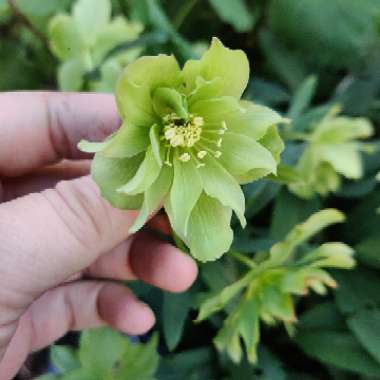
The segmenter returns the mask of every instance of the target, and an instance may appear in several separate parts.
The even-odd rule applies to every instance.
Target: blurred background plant
[[[199,279],[190,291],[183,294],[168,294],[140,283],[130,284],[139,296],[152,305],[159,317],[155,335],[130,340],[106,329],[84,332],[81,337],[70,335],[34,359],[31,365],[31,377],[51,371],[40,380],[62,379],[209,380],[266,379],[329,380],[380,379],[380,216],[377,212],[380,202],[380,190],[376,175],[380,170],[380,143],[376,126],[380,120],[380,0],[91,0],[0,0],[0,90],[53,89],[112,92],[118,76],[124,66],[139,55],[174,53],[181,63],[190,58],[199,57],[207,47],[212,36],[218,36],[228,47],[244,49],[250,59],[252,74],[245,98],[277,109],[292,121],[280,129],[286,145],[278,175],[245,186],[248,226],[243,231],[234,223],[235,236],[233,249],[219,261],[201,266]]]

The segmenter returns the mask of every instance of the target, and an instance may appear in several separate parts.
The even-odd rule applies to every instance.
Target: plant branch
[[[45,35],[33,25],[33,24],[22,12],[19,8],[16,2],[16,0],[8,0],[8,4],[14,14],[19,20],[24,25],[41,41],[45,47],[49,47],[48,41]]]
[[[181,27],[184,21],[191,11],[198,1],[199,0],[190,0],[184,3],[184,4],[177,13],[174,20],[173,21],[173,25],[177,31],[180,27]]]

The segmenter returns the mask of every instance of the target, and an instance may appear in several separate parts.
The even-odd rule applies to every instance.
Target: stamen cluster
[[[216,158],[220,158],[222,153],[217,149],[221,147],[223,139],[222,137],[225,133],[227,129],[227,125],[224,121],[220,124],[216,126],[220,128],[215,129],[215,125],[209,124],[205,124],[203,117],[189,114],[187,118],[182,118],[174,113],[166,115],[163,119],[163,134],[160,140],[166,140],[167,144],[165,145],[166,151],[166,157],[165,164],[172,167],[172,148],[178,148],[173,150],[173,155],[177,150],[179,160],[183,162],[189,161],[193,158],[196,163],[197,169],[205,165],[202,161],[208,154],[212,154]]]

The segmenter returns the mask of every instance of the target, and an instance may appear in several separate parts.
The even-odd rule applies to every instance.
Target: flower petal
[[[111,0],[98,0],[95,7],[93,0],[78,0],[73,7],[73,16],[80,31],[82,37],[86,44],[91,47],[95,45],[98,36],[105,28],[109,22],[111,17]]]
[[[262,146],[269,150],[272,154],[277,163],[279,163],[281,154],[284,149],[285,146],[283,141],[278,131],[277,126],[273,125],[268,129],[266,134],[258,141]]]
[[[180,117],[185,118],[188,116],[186,101],[183,95],[182,95],[174,89],[162,87],[154,91],[153,96],[153,106],[154,110],[159,116],[163,117],[174,112]]]
[[[131,158],[121,159],[116,159],[105,157],[100,154],[96,154],[91,167],[91,173],[94,180],[100,188],[102,196],[105,198],[115,207],[123,209],[138,209],[141,205],[143,198],[141,195],[133,196],[128,196],[117,192],[116,189],[129,180],[134,176],[143,159],[143,154],[137,155]]]
[[[207,128],[207,123],[212,124],[225,122],[227,127],[231,132],[248,136],[255,140],[262,138],[267,132],[270,127],[279,123],[284,120],[278,113],[265,106],[255,104],[248,101],[239,101],[232,97],[220,97],[210,99],[202,100],[192,105],[190,109],[192,113],[201,115],[205,121],[205,128]]]
[[[236,181],[228,172],[227,170],[214,159],[211,157],[207,156],[204,160],[205,166],[200,168],[199,170],[203,184],[204,192],[211,197],[218,199],[224,206],[231,207],[236,213],[243,228],[246,226],[246,220],[244,215],[245,207],[245,200],[244,195],[240,187]]]
[[[149,132],[149,136],[153,154],[154,154],[156,160],[158,165],[161,167],[162,166],[163,154],[163,148],[161,144],[160,145],[159,134],[159,126],[156,124],[151,127],[151,128]]]
[[[186,86],[187,91],[190,91],[192,101],[200,100],[201,98],[213,96],[213,97],[226,95],[240,98],[247,85],[249,76],[249,63],[246,54],[241,50],[232,50],[225,47],[220,40],[214,37],[210,47],[199,61],[190,60],[185,65],[183,71],[183,76]],[[202,84],[196,79],[200,76],[207,81],[203,85],[207,85],[211,84],[209,93],[202,91],[202,96],[197,96],[198,90],[202,88]],[[212,82],[215,78],[220,78],[218,83]]]
[[[188,236],[186,242],[190,249],[192,255],[197,259],[203,262],[215,260],[222,256],[222,254],[228,251],[232,243],[233,237],[233,232],[230,226],[231,215],[232,213],[231,209],[224,207],[220,202],[215,199],[210,197],[203,193],[199,199],[193,210],[189,221],[188,232]]]
[[[317,153],[322,161],[328,162],[337,172],[341,174],[347,178],[353,179],[357,179],[362,176],[363,172],[360,154],[357,143],[344,143],[342,144],[324,144],[318,145],[317,149]]]
[[[116,92],[118,107],[123,119],[127,122],[139,126],[152,126],[158,119],[154,111],[151,97],[154,90],[160,87],[177,87],[180,82],[180,69],[176,60],[173,56],[161,55],[148,57],[141,57],[134,62],[127,66],[117,85]]]
[[[117,192],[122,193],[129,195],[135,195],[143,192],[147,190],[157,178],[160,172],[160,168],[152,151],[152,147],[149,147],[146,152],[145,157],[143,161],[137,171],[134,177],[130,179],[127,183],[117,189]]]
[[[74,19],[70,16],[62,14],[60,15],[54,16],[49,24],[49,30],[50,46],[53,52],[58,58],[62,60],[66,60],[69,58],[78,57],[83,51],[85,49],[84,44],[77,26]]]
[[[149,129],[142,127],[137,127],[133,125],[128,125],[124,124],[120,129],[111,135],[103,142],[90,142],[83,140],[78,144],[78,148],[83,151],[89,153],[95,153],[101,151],[104,156],[112,158],[122,158],[131,157],[146,150],[149,144]]]
[[[172,182],[173,174],[173,169],[165,165],[162,169],[159,176],[152,185],[148,188],[144,194],[144,200],[139,214],[137,218],[134,223],[129,230],[130,233],[134,233],[141,229],[148,219],[152,213],[158,209],[162,205],[163,201],[167,194],[170,188]]]
[[[253,171],[260,168],[263,176],[271,173],[276,174],[277,163],[270,152],[260,144],[247,136],[231,133],[226,133],[223,139],[223,154],[219,159],[224,168],[237,179],[239,183],[249,182],[252,175],[255,179],[257,174]]]
[[[202,192],[202,183],[197,169],[192,161],[185,162],[181,162],[175,157],[173,161],[174,171],[174,177],[169,200],[170,204],[169,208],[170,220],[173,228],[180,237],[186,236],[188,223],[192,211]]]

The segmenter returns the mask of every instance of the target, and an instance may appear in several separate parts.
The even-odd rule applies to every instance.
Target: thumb
[[[108,251],[128,237],[128,230],[137,215],[137,211],[123,211],[114,208],[101,198],[97,187],[90,177],[82,177],[74,180],[60,182],[54,189],[46,190],[40,193],[32,194],[0,205],[0,276],[2,284],[0,288],[0,304],[2,299],[6,300],[7,294],[17,294],[21,296],[34,298],[45,290],[62,282],[75,273],[85,268],[98,258],[104,252]]]

